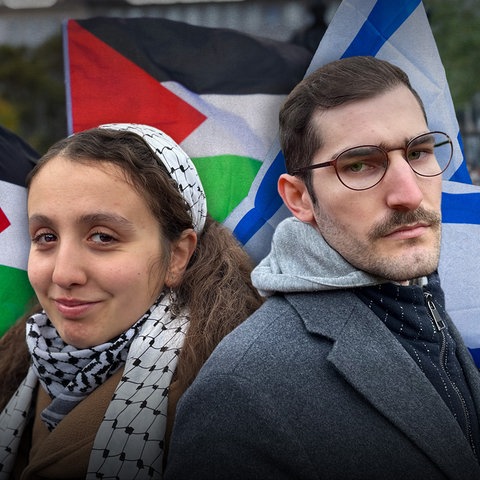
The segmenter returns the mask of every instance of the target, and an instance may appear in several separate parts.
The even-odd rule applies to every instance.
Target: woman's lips
[[[81,317],[90,312],[99,302],[97,301],[91,301],[75,299],[67,299],[59,298],[53,300],[57,309],[62,316],[73,319]]]

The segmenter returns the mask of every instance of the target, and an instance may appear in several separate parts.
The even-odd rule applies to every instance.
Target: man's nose
[[[398,210],[415,210],[421,203],[423,199],[423,193],[418,184],[418,176],[412,169],[406,160],[404,152],[399,150],[389,152],[389,166],[383,180],[387,189],[387,203],[390,208]]]

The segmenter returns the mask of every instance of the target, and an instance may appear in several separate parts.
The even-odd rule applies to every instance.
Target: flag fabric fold
[[[84,20],[69,20],[64,25],[64,37],[69,129],[70,133],[106,123],[119,122],[146,123],[165,131],[190,155],[198,170],[205,188],[210,215],[222,222],[246,195],[277,132],[279,107],[285,96],[303,77],[312,55],[307,49],[283,42],[246,35],[235,30],[195,26],[160,18],[132,18],[128,19],[98,17]]]
[[[0,126],[0,337],[25,311],[29,302],[33,297],[33,291],[29,283],[26,271],[30,241],[28,231],[25,180],[28,173],[35,164],[39,155],[25,142],[12,132]]]
[[[476,293],[480,286],[480,275],[475,272],[474,261],[479,255],[476,237],[480,228],[480,188],[472,185],[462,150],[461,136],[444,70],[422,2],[418,0],[342,0],[313,58],[307,50],[291,44],[252,37],[229,30],[198,27],[162,19],[128,19],[96,18],[85,20],[69,20],[64,27],[69,128],[71,132],[108,122],[121,121],[147,123],[166,131],[186,150],[197,166],[206,188],[209,211],[233,231],[256,262],[269,252],[271,236],[277,224],[289,214],[277,193],[277,178],[285,170],[278,140],[278,110],[285,96],[305,74],[332,60],[353,55],[370,55],[390,61],[405,70],[424,101],[431,129],[446,131],[454,141],[454,158],[444,177],[442,209],[444,223],[440,272],[446,296],[447,307],[480,366],[480,329],[477,325],[480,309]]]

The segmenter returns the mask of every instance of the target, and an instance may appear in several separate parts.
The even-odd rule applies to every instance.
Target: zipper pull
[[[440,331],[447,327],[446,326],[445,323],[441,317],[433,301],[433,297],[431,293],[427,292],[424,292],[424,295],[429,312],[439,332]]]

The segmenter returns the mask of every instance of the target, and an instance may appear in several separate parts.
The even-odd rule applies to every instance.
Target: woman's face
[[[136,322],[152,304],[162,289],[165,276],[165,260],[162,256],[162,237],[159,224],[147,206],[145,201],[124,178],[118,167],[104,163],[100,166],[73,162],[62,157],[55,157],[46,164],[32,180],[28,196],[29,229],[32,241],[28,265],[29,279],[43,308],[64,341],[78,348],[83,348],[101,344],[117,336]]]

